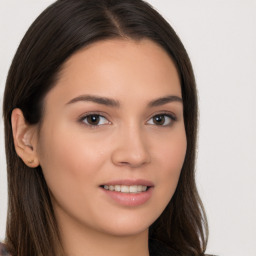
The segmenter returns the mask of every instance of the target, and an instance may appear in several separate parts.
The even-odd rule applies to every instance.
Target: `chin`
[[[147,225],[144,226],[140,225],[134,226],[136,225],[132,225],[128,226],[116,227],[106,230],[104,230],[104,233],[110,235],[119,237],[136,236],[146,232],[148,232],[149,226]]]
[[[158,215],[156,216],[148,216],[151,214],[147,214],[147,216],[135,215],[135,213],[132,217],[130,214],[125,215],[113,218],[113,216],[112,215],[112,219],[105,219],[104,223],[102,223],[101,227],[101,232],[107,233],[114,236],[131,236],[138,235],[145,232],[148,232],[149,227],[151,226],[153,222],[157,219]]]

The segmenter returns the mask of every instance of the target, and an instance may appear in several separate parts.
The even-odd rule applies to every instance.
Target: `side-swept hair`
[[[11,121],[11,113],[14,108],[21,108],[28,124],[37,124],[42,120],[43,112],[44,97],[55,85],[64,63],[70,56],[80,49],[97,41],[114,38],[127,38],[135,40],[146,38],[152,40],[163,48],[174,62],[180,78],[184,110],[184,118],[187,141],[187,151],[176,191],[163,213],[150,228],[149,237],[161,241],[181,255],[204,255],[208,234],[207,223],[205,213],[195,185],[195,166],[197,123],[198,116],[196,85],[190,60],[182,43],[172,28],[160,14],[144,1],[134,0],[58,0],[44,11],[33,23],[23,38],[15,55],[9,71],[4,95],[3,110],[5,129],[5,141],[8,177],[8,213],[6,233],[6,244],[12,255],[35,255],[54,256],[63,254],[60,238],[48,189],[41,167],[33,169],[26,166],[16,153],[12,134]]]

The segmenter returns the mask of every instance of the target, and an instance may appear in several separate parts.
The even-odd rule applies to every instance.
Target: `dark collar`
[[[149,250],[150,256],[179,256],[175,251],[166,245],[162,242],[154,239],[149,239]]]

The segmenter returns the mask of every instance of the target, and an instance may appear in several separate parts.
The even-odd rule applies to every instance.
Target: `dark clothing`
[[[171,250],[162,243],[158,241],[154,240],[150,240],[149,244],[149,248],[150,256],[176,256]],[[7,251],[5,248],[4,244],[0,243],[0,256],[11,256]]]
[[[178,254],[174,252],[171,248],[167,247],[164,243],[161,242],[156,240],[150,239],[149,242],[149,250],[150,256],[179,256]],[[4,244],[0,243],[0,256],[11,256],[6,250]]]
[[[178,254],[174,252],[171,248],[167,247],[164,243],[161,242],[156,240],[150,239],[149,242],[149,250],[150,256],[179,256]]]
[[[3,244],[1,242],[0,244],[0,256],[10,256],[6,250]]]

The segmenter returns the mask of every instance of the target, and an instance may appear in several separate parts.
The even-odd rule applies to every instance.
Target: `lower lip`
[[[114,191],[107,190],[103,188],[101,188],[109,197],[119,204],[125,206],[137,206],[142,205],[148,201],[151,198],[152,194],[153,187],[150,187],[147,191],[138,193],[125,193]]]

